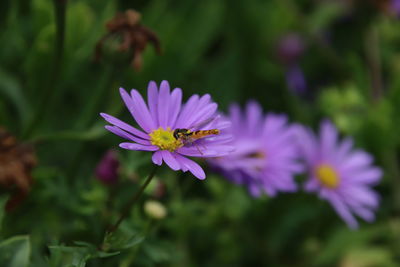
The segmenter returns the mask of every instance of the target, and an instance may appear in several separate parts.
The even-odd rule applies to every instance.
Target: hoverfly
[[[202,122],[194,126],[189,129],[183,128],[178,128],[174,130],[173,135],[176,140],[180,140],[183,144],[183,145],[188,144],[194,144],[195,141],[208,136],[214,135],[218,135],[221,131],[219,129],[199,130],[195,130],[193,129],[198,129],[203,127],[208,124],[216,118],[212,118],[210,119]],[[201,154],[203,154],[199,149],[195,143],[196,147]]]

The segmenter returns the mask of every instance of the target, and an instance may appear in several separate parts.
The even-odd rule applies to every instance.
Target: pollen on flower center
[[[172,152],[179,148],[183,145],[181,141],[176,139],[173,135],[173,130],[171,130],[168,126],[166,130],[161,127],[156,130],[152,131],[149,135],[150,137],[150,141],[153,145],[157,146],[162,150],[168,150]]]
[[[315,174],[318,180],[325,186],[332,189],[336,188],[339,184],[340,180],[340,178],[337,173],[330,165],[326,164],[321,164],[315,168]]]

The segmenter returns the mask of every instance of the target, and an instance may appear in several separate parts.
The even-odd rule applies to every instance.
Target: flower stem
[[[154,168],[138,191],[130,200],[126,205],[122,212],[120,217],[119,218],[116,223],[107,229],[106,233],[109,234],[117,230],[122,221],[128,216],[130,211],[136,202],[140,197],[143,193],[145,189],[151,181],[155,174],[157,170],[157,166],[154,167]]]

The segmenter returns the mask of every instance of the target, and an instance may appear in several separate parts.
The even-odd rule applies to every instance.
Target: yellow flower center
[[[173,133],[174,131],[169,128],[171,127],[167,127],[166,131],[161,127],[156,130],[152,131],[149,135],[150,137],[150,141],[153,145],[157,146],[162,150],[168,150],[172,152],[179,148],[183,146],[182,142],[174,138]]]
[[[325,186],[332,189],[336,188],[339,184],[340,180],[340,178],[337,173],[330,165],[326,164],[321,164],[315,168],[315,174],[318,180]]]

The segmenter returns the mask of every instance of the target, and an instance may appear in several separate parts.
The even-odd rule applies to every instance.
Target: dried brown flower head
[[[10,211],[23,201],[29,192],[32,184],[31,172],[37,161],[32,147],[28,145],[18,143],[15,137],[8,133],[5,129],[0,127],[0,187],[1,187],[11,192],[11,196],[6,204],[6,210]]]
[[[140,13],[134,10],[128,10],[123,13],[117,13],[111,20],[106,23],[106,27],[108,32],[96,45],[95,60],[98,61],[103,57],[104,44],[109,41],[112,42],[116,40],[117,44],[115,49],[119,52],[127,53],[131,55],[131,64],[136,71],[140,70],[142,65],[142,54],[148,43],[152,44],[158,54],[161,54],[161,49],[159,40],[156,34],[140,23],[141,17]]]

